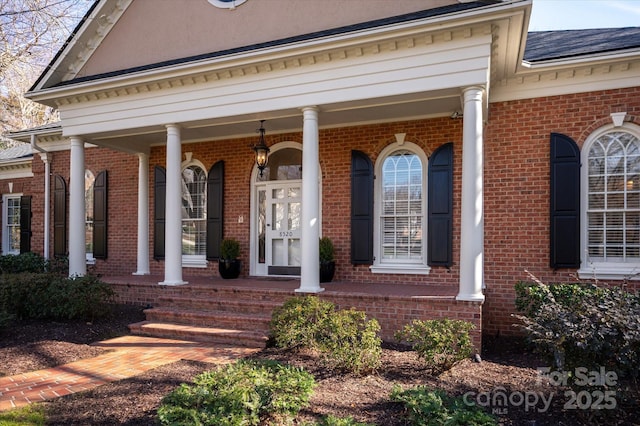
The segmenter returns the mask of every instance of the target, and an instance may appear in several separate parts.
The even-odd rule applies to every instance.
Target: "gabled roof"
[[[531,32],[528,35],[524,57],[524,61],[533,62],[553,60],[589,55],[593,55],[632,49],[640,49],[640,27],[593,29]]]

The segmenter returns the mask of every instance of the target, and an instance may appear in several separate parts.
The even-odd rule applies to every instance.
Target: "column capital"
[[[313,106],[306,106],[299,109],[302,111],[304,112],[302,113],[312,112],[316,112],[316,114],[319,110],[319,107],[317,106],[311,105]]]
[[[465,102],[476,100],[482,100],[482,97],[486,89],[482,86],[469,86],[462,89],[463,97]]]
[[[84,141],[82,137],[81,136],[73,135],[74,136],[69,136],[69,140],[71,145],[77,145],[81,144],[84,145]]]
[[[167,129],[167,133],[170,134],[180,134],[180,125],[173,123],[168,123],[170,124],[165,124],[165,128]]]

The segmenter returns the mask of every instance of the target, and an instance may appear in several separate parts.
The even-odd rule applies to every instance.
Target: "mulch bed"
[[[317,383],[310,407],[300,413],[296,424],[316,420],[328,414],[344,417],[351,416],[357,420],[383,426],[406,425],[400,405],[389,401],[389,395],[394,384],[406,388],[422,385],[439,388],[456,395],[467,395],[468,401],[483,401],[503,393],[512,399],[505,407],[496,405],[487,408],[497,413],[503,425],[547,425],[640,424],[639,392],[637,383],[625,383],[618,388],[615,395],[617,406],[616,410],[564,409],[568,401],[563,388],[542,383],[535,368],[546,364],[517,341],[502,339],[485,339],[484,361],[478,363],[468,359],[438,377],[426,370],[414,352],[392,345],[385,345],[383,352],[383,366],[378,373],[360,377],[327,370],[317,358],[309,354],[285,352],[271,347],[262,351],[255,357],[272,359],[301,366],[314,375]],[[188,361],[179,361],[146,372],[138,376],[44,403],[49,425],[155,425],[157,409],[162,398],[178,385],[215,366],[211,364]],[[65,323],[35,321],[14,325],[0,337],[0,371],[5,374],[42,368],[94,356],[103,350],[87,345],[92,342],[128,333],[125,325],[144,319],[140,307],[117,306],[109,317],[90,323],[80,321]],[[542,400],[526,409],[524,403],[518,404],[518,394],[532,399],[534,395],[548,398],[553,394],[551,406],[545,410]]]

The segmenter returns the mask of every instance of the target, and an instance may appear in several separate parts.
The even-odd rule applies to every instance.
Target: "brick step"
[[[174,294],[178,294],[178,296],[173,296],[169,295],[160,297],[184,297],[204,300],[231,299],[249,301],[269,301],[282,303],[286,300],[297,295],[293,290],[253,288],[239,287],[212,286],[196,285],[180,287]]]
[[[271,316],[273,310],[282,305],[282,302],[259,300],[246,300],[243,298],[222,298],[208,299],[178,296],[161,296],[158,300],[158,307],[164,307],[181,308],[193,310],[234,312],[250,314],[259,314]]]
[[[251,331],[230,329],[209,327],[201,327],[182,324],[160,323],[149,321],[144,321],[134,324],[129,324],[129,328],[133,335],[137,335],[175,339],[211,343],[216,343],[232,345],[237,345],[255,348],[264,348],[268,339],[267,334],[256,331]]]
[[[159,307],[145,310],[144,312],[148,321],[200,326],[215,326],[225,328],[244,330],[251,330],[267,332],[271,315],[247,314],[237,311],[233,312],[223,311],[208,311],[169,307]]]

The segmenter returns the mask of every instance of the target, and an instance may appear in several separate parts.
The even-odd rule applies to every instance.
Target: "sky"
[[[529,26],[529,31],[538,31],[572,29],[603,28],[628,27],[640,27],[640,0],[533,0],[532,13]]]

